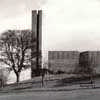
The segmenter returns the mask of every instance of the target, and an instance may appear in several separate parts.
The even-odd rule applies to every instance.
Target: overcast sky
[[[0,0],[0,32],[1,32],[8,29],[31,29],[31,10],[38,9],[43,9],[43,50],[100,50],[100,0]]]

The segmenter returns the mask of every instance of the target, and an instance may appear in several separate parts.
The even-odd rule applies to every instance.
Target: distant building
[[[100,51],[87,51],[80,53],[79,64],[79,68],[83,70],[85,70],[89,67],[94,69],[96,72],[96,73],[100,73]]]
[[[69,72],[73,72],[76,67],[78,66],[79,62],[79,54],[81,54],[77,51],[49,51],[48,54],[48,64],[49,64],[48,68],[56,72],[59,71]]]
[[[6,68],[0,68],[0,87],[2,87],[7,83],[9,74],[10,74],[11,69],[8,67],[9,68],[4,67]]]

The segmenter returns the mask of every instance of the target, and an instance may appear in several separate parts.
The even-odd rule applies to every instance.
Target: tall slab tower
[[[41,72],[39,71],[41,71],[42,63],[42,49],[41,51],[42,47],[42,10],[38,10],[37,12],[37,10],[33,10],[32,13],[32,45],[33,43],[31,50],[31,58],[32,56],[31,65],[31,77],[33,78],[35,76],[39,76]],[[35,37],[36,41],[34,43],[33,41]]]

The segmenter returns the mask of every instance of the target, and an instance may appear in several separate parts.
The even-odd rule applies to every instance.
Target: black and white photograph
[[[0,100],[100,100],[100,41],[100,0],[0,0]]]

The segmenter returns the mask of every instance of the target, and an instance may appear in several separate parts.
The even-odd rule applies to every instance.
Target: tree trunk
[[[19,83],[20,73],[17,73],[16,76],[16,83]]]

